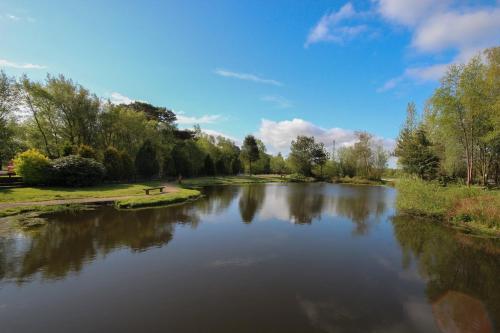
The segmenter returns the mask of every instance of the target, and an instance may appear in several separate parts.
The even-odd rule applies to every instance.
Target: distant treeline
[[[337,176],[360,176],[379,179],[387,163],[388,154],[365,132],[357,132],[357,141],[352,147],[342,147],[336,152],[328,153],[323,143],[316,142],[314,137],[298,136],[291,144],[290,155],[285,159],[280,153],[274,156],[268,153],[263,142],[251,135],[246,136],[241,147],[225,137],[205,134],[198,125],[192,130],[182,130],[177,127],[175,113],[164,107],[158,107],[142,102],[116,105],[102,100],[82,86],[63,76],[49,76],[42,82],[31,81],[26,75],[17,79],[0,72],[0,161],[5,164],[16,156],[16,170],[29,182],[34,183],[70,185],[78,186],[98,182],[104,178],[112,181],[139,178],[162,177],[232,175],[244,172],[257,174],[274,173],[285,174],[294,173],[304,176],[332,177]]]

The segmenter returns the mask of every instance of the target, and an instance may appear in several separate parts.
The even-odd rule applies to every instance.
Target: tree
[[[301,136],[299,135],[295,140],[291,142],[291,151],[289,157],[295,171],[306,176],[311,175],[311,171],[313,162],[313,155],[315,147],[315,142],[314,137]]]
[[[15,124],[14,116],[14,112],[17,108],[18,102],[18,91],[16,88],[15,80],[9,77],[2,71],[0,71],[0,169],[3,161],[4,160],[12,157],[14,153],[13,149],[15,145],[15,137],[14,139],[15,132],[11,126]]]
[[[357,169],[356,174],[364,177],[370,177],[371,169],[372,166],[371,163],[373,157],[373,153],[371,147],[372,135],[366,132],[355,132],[358,140],[354,145],[354,153],[356,157],[357,161]]]
[[[448,141],[455,140],[459,142],[462,148],[465,159],[467,172],[466,177],[466,182],[469,187],[472,184],[474,176],[474,168],[479,137],[484,133],[485,120],[488,115],[488,100],[485,93],[485,67],[478,55],[471,59],[467,65],[451,65],[441,81],[441,85],[435,92],[431,100],[433,111],[432,119],[434,120],[433,125],[437,126],[443,133],[442,137]]]
[[[204,161],[204,171],[205,175],[210,176],[214,176],[215,174],[214,162],[209,154],[207,154]]]
[[[122,179],[123,173],[124,175],[124,170],[122,160],[120,154],[116,148],[112,147],[108,147],[104,152],[103,164],[106,170],[106,178],[110,180],[117,180]]]
[[[329,154],[326,150],[324,144],[320,142],[314,145],[312,153],[312,159],[314,164],[319,166],[320,168],[320,177],[323,177],[323,168],[329,158]]]
[[[220,158],[216,160],[215,165],[215,173],[219,175],[224,175],[227,173],[225,163],[223,158]]]
[[[120,156],[122,168],[122,172],[121,179],[126,180],[130,180],[134,178],[135,172],[134,163],[131,157],[126,151],[122,151],[121,153],[120,151]]]
[[[281,177],[286,171],[286,163],[281,153],[277,153],[279,154],[271,157],[270,164],[271,170],[272,172],[280,175]]]
[[[249,164],[249,168],[250,176],[252,173],[252,162],[254,162],[258,160],[260,155],[259,150],[256,139],[253,135],[247,135],[244,140],[241,153],[242,158],[248,162]]]
[[[241,164],[240,160],[238,156],[235,156],[231,161],[231,172],[233,175],[237,175],[240,173],[241,169]]]
[[[159,163],[157,157],[157,152],[155,147],[150,140],[146,140],[141,147],[138,152],[136,156],[135,163],[135,167],[139,175],[145,178],[150,178],[158,174],[159,170]]]

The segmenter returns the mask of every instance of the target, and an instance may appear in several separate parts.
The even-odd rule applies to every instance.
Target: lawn
[[[190,189],[179,189],[179,191],[171,193],[141,197],[119,200],[114,203],[117,208],[126,208],[128,209],[133,208],[137,208],[168,205],[182,202],[199,197],[201,194],[199,191]]]
[[[253,175],[251,176],[245,175],[241,176],[226,176],[204,177],[190,178],[182,180],[182,185],[190,187],[199,187],[213,185],[238,185],[256,183],[283,182],[289,180],[285,177],[281,177],[278,175]]]
[[[81,188],[42,187],[28,187],[16,188],[0,189],[0,203],[17,202],[40,201],[66,199],[93,198],[115,197],[119,196],[140,195],[144,194],[143,188],[158,186],[165,182],[157,181],[149,181],[147,182],[142,182],[126,184],[108,184],[104,185]]]

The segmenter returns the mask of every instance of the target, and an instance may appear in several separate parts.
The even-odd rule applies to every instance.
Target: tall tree
[[[253,135],[247,135],[244,140],[241,152],[241,157],[249,163],[249,168],[250,176],[252,173],[252,163],[258,160],[260,155],[259,152],[259,148],[257,144],[257,141]]]
[[[314,164],[319,166],[320,168],[320,177],[323,177],[323,168],[329,158],[329,154],[326,150],[324,143],[320,142],[314,145],[312,153],[312,159]]]
[[[135,163],[135,167],[139,175],[145,178],[150,178],[154,176],[158,175],[159,169],[159,163],[157,157],[157,151],[154,145],[150,140],[146,140],[141,147],[138,152],[136,156]]]
[[[295,170],[299,173],[307,176],[311,175],[311,171],[313,163],[313,155],[315,147],[315,141],[314,137],[301,136],[299,135],[296,139],[291,142],[291,149],[289,157],[292,164]]]

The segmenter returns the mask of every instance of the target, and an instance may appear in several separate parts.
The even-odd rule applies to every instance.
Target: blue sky
[[[271,151],[286,151],[291,138],[298,134],[314,135],[328,144],[335,139],[339,145],[353,142],[353,130],[367,130],[391,146],[405,116],[406,103],[413,100],[421,110],[447,64],[465,61],[482,48],[500,44],[500,5],[497,1],[409,0],[341,1],[323,0],[300,1],[260,0],[222,1],[43,1],[7,0],[0,3],[0,67],[12,76],[26,73],[32,78],[42,80],[47,73],[67,75],[102,97],[118,101],[141,100],[170,108],[179,113],[180,127],[191,127],[198,122],[204,129],[241,140],[248,132],[259,135]]]

